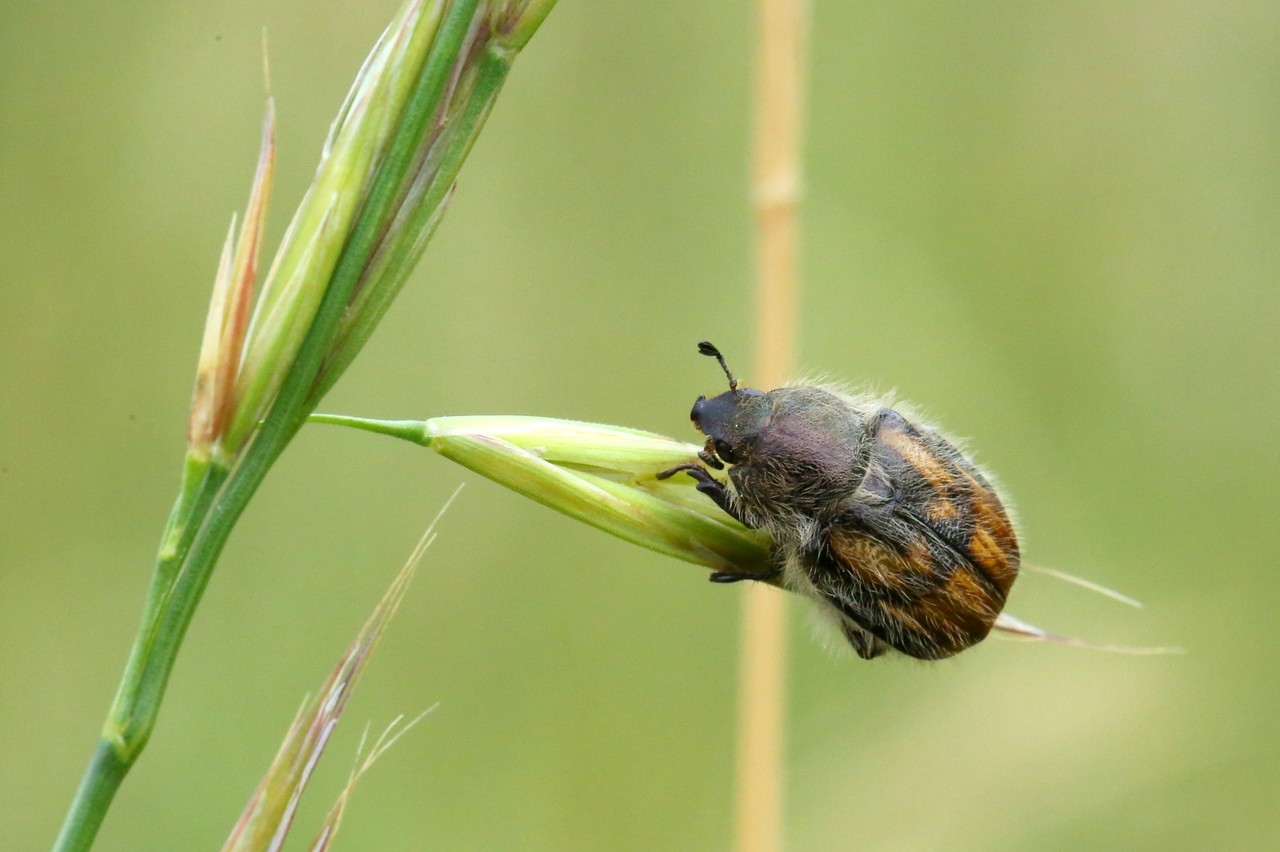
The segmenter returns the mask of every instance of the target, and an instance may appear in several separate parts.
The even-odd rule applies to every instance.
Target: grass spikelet
[[[378,642],[398,607],[425,551],[435,539],[437,523],[457,495],[456,491],[431,523],[362,628],[316,695],[305,700],[288,731],[266,774],[250,799],[223,847],[224,852],[245,852],[280,849],[287,837],[303,793]],[[345,802],[359,777],[412,723],[393,735],[390,727],[379,739],[369,757],[349,782],[337,805],[338,814],[331,814],[335,831]]]

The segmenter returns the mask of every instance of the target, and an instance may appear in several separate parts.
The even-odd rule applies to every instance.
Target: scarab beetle
[[[716,583],[768,578],[819,603],[861,657],[868,660],[892,649],[915,658],[936,659],[952,656],[986,638],[1000,612],[1019,569],[1019,548],[1014,528],[994,486],[957,446],[930,427],[873,398],[854,395],[828,385],[804,384],[765,391],[739,386],[716,346],[702,341],[699,352],[717,359],[729,381],[729,390],[711,398],[699,397],[690,413],[694,426],[708,437],[698,463],[683,464],[660,474],[664,479],[683,470],[697,480],[697,489],[745,526],[765,531],[772,539],[772,574],[766,577],[721,571],[710,576]],[[725,470],[728,482],[717,479],[708,469]]]

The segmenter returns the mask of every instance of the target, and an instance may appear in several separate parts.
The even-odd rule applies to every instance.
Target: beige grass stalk
[[[759,42],[756,75],[753,168],[753,201],[756,223],[756,336],[758,347],[755,377],[760,387],[781,387],[795,367],[798,209],[801,177],[801,121],[808,11],[807,0],[760,0],[758,10]],[[735,848],[741,852],[772,852],[781,848],[783,832],[783,744],[786,655],[786,598],[772,587],[754,584],[745,591],[740,669]]]

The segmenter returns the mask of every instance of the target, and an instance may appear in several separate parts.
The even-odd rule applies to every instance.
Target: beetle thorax
[[[854,492],[865,474],[869,441],[864,432],[862,416],[827,391],[812,387],[779,389],[768,393],[771,411],[766,425],[745,444],[743,457],[729,470],[739,500],[754,518],[776,519],[781,527],[794,527],[804,519],[818,523],[835,510]]]

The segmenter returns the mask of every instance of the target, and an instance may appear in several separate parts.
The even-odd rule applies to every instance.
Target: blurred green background
[[[1273,3],[814,3],[800,358],[803,369],[897,390],[971,445],[1016,501],[1029,560],[1082,574],[1145,600],[1137,612],[1038,575],[1019,580],[1009,611],[1047,628],[1099,641],[1188,647],[1188,656],[1139,658],[996,640],[940,665],[830,655],[794,602],[786,828],[790,849],[1273,848],[1280,844],[1276,417],[1280,414],[1280,7]],[[725,849],[730,846],[738,589],[711,586],[697,570],[604,537],[405,444],[314,426],[286,454],[236,531],[189,634],[154,739],[107,818],[102,850],[209,848],[222,842],[304,694],[318,686],[449,491],[470,481],[365,677],[299,819],[304,838],[344,779],[362,727],[440,704],[361,784],[338,839],[343,849]],[[280,148],[272,245],[310,177],[326,127],[394,3],[151,3],[7,3],[0,7],[0,412],[0,847],[31,850],[51,843],[117,682],[138,617],[158,536],[177,483],[194,362],[212,275],[230,214],[245,204],[261,118],[260,30],[268,29]],[[746,185],[754,20],[749,2],[562,3],[520,60],[419,273],[324,409],[375,416],[524,413],[607,421],[693,438],[687,409],[722,380],[692,344],[709,337],[751,379],[750,215]]]

